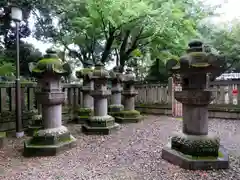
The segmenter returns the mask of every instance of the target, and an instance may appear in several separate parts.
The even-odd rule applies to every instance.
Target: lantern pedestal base
[[[225,148],[221,147],[219,149],[219,157],[213,158],[206,157],[205,159],[204,157],[198,158],[200,159],[190,156],[186,155],[178,151],[174,150],[171,148],[171,144],[169,144],[163,148],[162,153],[162,158],[167,161],[184,169],[193,170],[202,170],[225,169],[229,168],[229,161],[228,154]]]
[[[33,136],[30,140],[25,141],[24,146],[24,151],[23,155],[27,157],[34,156],[54,156],[65,150],[69,149],[76,146],[76,140],[70,133],[67,129],[67,128],[63,126],[59,128],[49,129],[38,130]]]
[[[141,121],[142,119],[143,121],[143,116],[141,116],[139,111],[133,110],[131,111],[122,111],[116,114],[115,117],[115,121],[118,123],[137,123]]]
[[[114,131],[115,131],[119,128],[119,124],[115,123],[114,118],[112,116],[106,115],[108,116],[94,116],[90,118],[87,122],[87,124],[84,124],[82,127],[82,131],[84,134],[91,135],[107,135]]]
[[[29,127],[28,125],[27,134],[28,136],[32,136],[35,135],[33,134],[44,127],[40,126],[35,125],[37,126],[31,125]]]
[[[78,124],[86,124],[90,117],[92,117],[93,113],[93,109],[89,108],[82,108],[78,109],[76,113],[77,115],[77,117],[75,119],[75,123]]]
[[[34,134],[34,133],[43,128],[42,123],[42,115],[34,115],[30,125],[28,126],[27,135],[29,136],[33,136]]]

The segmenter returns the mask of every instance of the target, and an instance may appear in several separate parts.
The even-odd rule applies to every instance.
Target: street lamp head
[[[11,16],[12,20],[16,21],[21,22],[23,18],[23,14],[22,9],[16,6],[12,6],[11,9]]]

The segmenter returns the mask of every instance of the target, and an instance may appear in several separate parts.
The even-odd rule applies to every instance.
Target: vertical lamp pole
[[[19,138],[24,136],[24,132],[22,126],[22,114],[21,109],[21,95],[20,76],[20,72],[19,53],[19,25],[22,20],[22,11],[19,7],[15,6],[12,6],[11,9],[11,16],[12,20],[16,23],[16,53],[17,57],[16,62],[16,82],[15,80],[16,87],[15,91],[16,103],[16,137]]]

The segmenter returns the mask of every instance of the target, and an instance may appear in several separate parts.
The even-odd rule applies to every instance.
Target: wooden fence
[[[173,84],[170,82],[167,84],[152,84],[140,85],[136,85],[136,89],[137,89],[139,93],[137,97],[136,98],[136,103],[139,104],[167,104],[174,103],[174,93],[172,93],[173,88]],[[217,81],[210,83],[209,91],[210,90],[212,91],[215,98],[211,104],[222,105],[226,104],[231,105],[240,105],[240,94],[238,93],[235,97],[232,93],[233,89],[237,89],[240,93],[240,80],[238,81]],[[233,100],[235,99],[236,101]]]
[[[140,84],[136,85],[136,90],[137,88],[138,94],[135,100],[136,104],[171,104],[173,99],[171,91],[173,87],[170,82],[169,84]],[[210,90],[214,93],[215,98],[212,104],[234,104],[232,90],[237,88],[240,93],[240,82],[220,83],[214,82],[211,86]],[[7,83],[5,84],[0,84],[0,113],[4,111],[15,111],[15,83]],[[25,83],[21,85],[22,93],[22,108],[26,110],[31,110],[38,107],[37,102],[35,98],[35,93],[38,89],[37,84],[35,83]],[[80,90],[82,85],[76,84],[63,84],[63,90],[66,94],[66,100],[64,106],[72,107],[81,105],[82,94]],[[240,103],[240,94],[238,94],[236,98],[239,105]]]
[[[172,104],[173,98],[174,93],[172,93],[172,87],[171,83],[167,84],[140,84],[136,85],[136,90],[137,88],[138,94],[135,100],[136,104]],[[234,98],[232,91],[234,89],[238,89],[240,92],[240,83],[219,83],[219,85],[215,81],[210,89],[214,93],[215,98],[212,104],[234,104]],[[0,84],[0,113],[4,111],[15,111],[15,83],[7,83],[5,84]],[[37,84],[35,83],[25,83],[21,85],[22,93],[22,108],[25,110],[31,110],[37,108],[38,106],[37,102],[35,98],[35,93],[38,89]],[[63,90],[66,94],[66,100],[63,106],[71,107],[75,107],[81,105],[82,100],[82,95],[80,90],[82,85],[76,84],[63,84]],[[235,98],[237,100],[237,104],[240,104],[240,93]]]
[[[174,99],[174,94],[173,85],[170,80],[168,84],[137,84],[136,87],[138,94],[135,99],[136,104],[167,104],[172,106],[172,109],[174,109],[177,102]],[[3,129],[10,129],[15,127],[15,119],[14,115],[16,103],[15,102],[15,83],[6,83],[4,84],[0,84],[0,131]],[[225,82],[218,81],[220,82],[214,82],[210,84],[210,89],[214,93],[215,99],[212,104],[220,105],[229,104],[240,105],[240,95],[235,96],[231,93],[233,89],[238,89],[240,92],[240,81],[231,81]],[[35,96],[35,92],[39,89],[36,83],[25,83],[21,85],[22,93],[22,110],[25,112],[29,112],[34,109],[39,109],[40,107],[37,102]],[[63,109],[74,109],[82,104],[82,100],[81,85],[77,84],[63,84],[63,90],[66,94],[66,100],[63,105]],[[13,114],[6,122],[5,114]],[[28,120],[29,119],[25,119],[25,126]],[[7,126],[5,125],[11,122],[11,125]],[[4,128],[1,125],[5,123]]]
[[[15,104],[16,106],[15,99],[15,84],[13,83],[8,83],[4,84],[0,84],[0,113],[7,111],[15,111]],[[29,110],[37,109],[39,106],[36,100],[35,96],[35,92],[39,90],[36,83],[23,83],[25,84],[21,84],[21,91],[22,95],[21,97],[22,105],[22,109],[31,111]],[[73,84],[64,84],[63,86],[63,90],[65,93],[67,98],[64,104],[64,106],[73,107],[81,104],[81,95],[80,88],[81,90],[81,85]]]

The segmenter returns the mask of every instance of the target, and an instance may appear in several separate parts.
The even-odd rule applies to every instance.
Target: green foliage
[[[65,0],[61,1],[51,0],[50,2],[46,1],[40,1],[39,6],[41,16],[37,16],[38,21],[36,25],[37,29],[36,37],[40,38],[43,37],[65,46],[71,56],[79,60],[84,66],[90,62],[94,64],[99,60],[105,63],[114,59],[114,56],[117,57],[117,63],[123,67],[129,64],[136,57],[144,57],[145,54],[150,52],[153,60],[162,55],[162,51],[167,51],[171,54],[179,55],[183,51],[187,41],[191,38],[198,35],[196,28],[199,21],[210,14],[212,10],[193,0],[188,1],[178,0],[174,1],[162,0],[158,1],[148,0],[101,0],[97,1],[93,0]],[[58,28],[54,28],[53,16],[59,19]],[[69,47],[70,43],[76,45],[77,49],[74,50]],[[52,17],[43,12],[48,11]]]
[[[200,30],[202,34],[202,35],[208,42],[212,49],[216,51],[225,56],[226,56],[226,60],[228,64],[228,66],[227,71],[240,72],[240,56],[238,52],[239,52],[240,48],[240,43],[239,39],[240,35],[240,21],[235,19],[231,22],[227,22],[220,25],[208,24],[204,26],[202,26]]]
[[[155,81],[163,83],[167,83],[168,82],[168,78],[169,76],[167,70],[165,66],[165,64],[162,60],[158,59],[156,59],[156,60],[151,67],[150,66],[149,72],[146,78],[144,79],[147,81]]]
[[[8,76],[12,75],[15,71],[15,69],[13,65],[14,64],[9,63],[5,63],[1,65],[0,66],[0,76]]]

